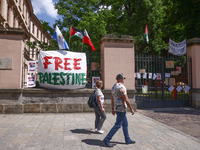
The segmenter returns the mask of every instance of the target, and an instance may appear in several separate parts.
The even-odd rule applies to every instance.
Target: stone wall
[[[13,113],[64,113],[85,112],[91,112],[94,110],[90,108],[89,108],[87,104],[88,99],[91,94],[93,91],[93,89],[68,90],[51,90],[41,89],[31,88],[29,89],[8,89],[10,90],[2,89],[0,91],[0,113],[6,113],[4,114]],[[105,101],[106,109],[107,112],[111,112],[111,100],[110,102],[111,96],[111,91],[109,90],[104,90],[103,92],[105,97]],[[137,91],[132,90],[128,90],[128,95],[132,104],[133,107],[136,111],[135,96],[135,92]]]

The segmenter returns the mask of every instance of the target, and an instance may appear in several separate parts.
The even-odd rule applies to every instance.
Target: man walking
[[[123,84],[125,79],[126,79],[124,75],[122,74],[118,74],[116,77],[117,82],[112,88],[112,98],[111,96],[112,113],[113,115],[117,114],[117,116],[115,124],[110,131],[103,141],[107,147],[113,147],[113,146],[110,142],[110,141],[114,135],[122,125],[123,129],[123,131],[125,139],[126,144],[132,144],[136,142],[132,140],[131,140],[129,136],[128,129],[128,123],[126,115],[126,110],[127,106],[128,106],[133,116],[134,112],[127,95],[127,91],[125,86]]]

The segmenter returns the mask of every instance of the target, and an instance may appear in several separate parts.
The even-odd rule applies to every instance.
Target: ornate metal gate
[[[191,102],[191,94],[190,89],[192,86],[192,71],[191,58],[185,56],[179,57],[171,56],[169,55],[165,57],[152,56],[144,55],[135,55],[135,70],[136,88],[137,92],[136,97],[137,108],[164,107],[168,107],[189,106]]]

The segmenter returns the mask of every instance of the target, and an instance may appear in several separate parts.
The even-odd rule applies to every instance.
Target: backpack
[[[95,89],[94,91],[90,96],[88,102],[88,106],[91,108],[97,107],[98,105],[97,99],[96,96]]]

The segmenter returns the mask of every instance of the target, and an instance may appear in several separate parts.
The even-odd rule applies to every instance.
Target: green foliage
[[[53,36],[54,30],[52,27],[50,27],[48,22],[41,20],[40,21],[41,23],[44,31],[48,32],[51,36]]]
[[[63,34],[68,42],[70,42],[70,48],[74,49],[76,47],[82,47],[82,41],[78,38],[72,38],[70,41],[69,36],[70,28],[72,26],[82,30],[85,28],[88,32],[93,43],[98,52],[100,50],[100,46],[99,42],[103,35],[108,34],[116,34],[117,36],[124,35],[131,35],[137,40],[136,45],[136,53],[145,53],[161,55],[163,52],[168,50],[168,46],[169,38],[177,42],[179,42],[186,38],[188,39],[200,35],[200,4],[199,0],[86,0],[82,1],[78,0],[60,0],[54,5],[58,9],[58,13],[63,17],[63,20],[57,20],[56,23],[62,31],[63,28]],[[149,44],[146,44],[144,37],[145,26],[147,23],[149,34]]]
[[[50,40],[49,43],[43,42],[37,41],[39,42],[33,41],[34,42],[27,41],[26,43],[31,49],[35,49],[37,47],[41,48],[39,49],[44,51],[51,50],[57,50],[58,49],[58,45],[56,41],[57,40]]]

